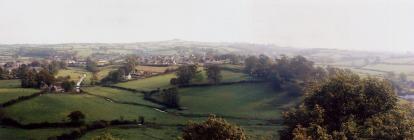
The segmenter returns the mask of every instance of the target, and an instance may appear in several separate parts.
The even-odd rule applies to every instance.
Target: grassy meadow
[[[261,84],[237,84],[235,85],[204,87],[184,88],[179,90],[181,107],[182,106],[186,108],[184,112],[192,114],[219,114],[225,116],[262,119],[273,119],[278,118],[281,114],[281,110],[293,104],[293,102],[297,100],[296,98],[291,98],[284,92],[278,92],[272,89],[271,85]]]

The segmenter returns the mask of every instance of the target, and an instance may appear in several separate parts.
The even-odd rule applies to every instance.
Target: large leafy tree
[[[185,127],[183,131],[182,138],[185,140],[245,140],[248,138],[247,137],[244,132],[240,127],[233,125],[221,118],[217,118],[214,116],[210,116],[205,122],[201,123],[195,123],[191,122]]]
[[[205,67],[207,68],[206,69],[207,77],[209,81],[210,82],[215,84],[220,82],[222,78],[221,72],[221,68],[217,65],[209,65]]]
[[[197,66],[195,65],[184,65],[180,66],[177,70],[176,74],[177,76],[177,80],[179,84],[189,84],[191,79],[193,79],[197,73]]]
[[[414,139],[414,124],[412,120],[413,117],[411,112],[401,109],[397,103],[397,97],[393,89],[387,81],[375,78],[363,78],[350,72],[344,71],[337,71],[334,76],[330,77],[327,81],[309,87],[307,96],[302,104],[295,109],[284,113],[284,124],[286,128],[280,132],[281,139],[374,139],[378,138],[395,139]]]

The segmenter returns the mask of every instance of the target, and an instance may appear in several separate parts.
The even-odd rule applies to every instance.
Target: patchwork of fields
[[[157,127],[139,126],[135,125],[125,126],[119,126],[96,130],[88,133],[80,139],[90,139],[105,132],[109,132],[115,137],[123,139],[135,139],[138,137],[144,139],[173,139],[178,137],[181,133],[182,126],[187,124],[189,120],[198,122],[205,120],[208,115],[213,114],[223,117],[228,121],[241,126],[246,132],[251,139],[272,139],[277,138],[277,132],[281,127],[280,123],[276,123],[280,118],[282,110],[297,103],[300,99],[289,97],[286,92],[275,91],[271,85],[263,83],[253,84],[240,84],[216,86],[183,88],[179,89],[180,103],[184,110],[179,110],[169,109],[162,112],[156,108],[163,108],[163,106],[144,99],[144,95],[138,92],[134,92],[106,87],[94,86],[96,87],[84,87],[85,94],[59,94],[51,93],[41,95],[32,99],[15,104],[4,109],[6,116],[14,119],[23,124],[49,122],[69,122],[67,115],[73,111],[82,111],[86,116],[85,121],[88,123],[99,120],[138,120],[140,116],[144,117],[146,122],[158,123]],[[0,139],[43,139],[69,132],[73,129],[22,129],[16,128],[4,127],[0,129]],[[118,86],[141,90],[150,90],[171,87],[169,83],[170,79],[176,76],[174,74],[167,74],[158,76],[116,84]],[[27,89],[19,88],[19,80],[5,81],[0,80],[0,102],[16,98],[23,95],[29,95],[39,91],[34,89]],[[222,70],[223,81],[228,82],[247,80],[248,76],[242,73],[226,70]],[[78,69],[70,69],[61,71],[58,75],[72,75],[74,76],[87,71]],[[203,79],[192,81],[194,83],[207,83],[205,72],[202,70]]]

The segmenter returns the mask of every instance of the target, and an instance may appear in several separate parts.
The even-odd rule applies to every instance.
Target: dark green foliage
[[[75,82],[74,81],[64,80],[61,85],[65,92],[69,92],[73,90],[75,86]]]
[[[399,109],[397,102],[397,97],[393,89],[387,81],[374,78],[361,78],[357,75],[346,71],[337,71],[336,74],[320,84],[310,86],[306,97],[303,104],[298,107],[294,110],[290,111],[284,113],[284,124],[286,128],[280,132],[281,139],[341,139],[345,138],[350,139],[376,139],[380,138],[391,139],[410,139],[414,138],[414,125],[412,113]]]
[[[210,116],[205,122],[201,123],[195,123],[191,122],[185,127],[183,131],[182,138],[185,140],[246,140],[247,138],[243,130],[239,127],[231,124],[221,118],[217,118],[214,116]]]
[[[95,73],[99,71],[99,69],[96,62],[89,58],[87,58],[86,66],[86,70],[91,71],[89,72]]]
[[[39,88],[44,85],[45,85],[49,86],[55,82],[55,77],[48,72],[47,70],[43,69],[41,71],[37,73],[35,70],[26,70],[26,71],[21,78],[21,86],[24,88]]]
[[[72,112],[67,116],[69,119],[71,123],[83,123],[85,118],[85,116],[82,112],[78,111],[74,111]]]
[[[129,56],[125,59],[125,63],[123,67],[125,71],[126,74],[128,74],[135,71],[136,64],[137,66],[138,64],[136,57],[137,56]]]
[[[210,83],[212,83],[216,84],[220,82],[222,78],[221,72],[221,68],[217,65],[210,65],[206,66],[206,69],[207,77]]]
[[[124,79],[125,72],[124,69],[120,68],[120,69],[113,71],[112,71],[103,79],[102,80],[103,83],[115,83],[123,81]]]
[[[195,65],[183,65],[178,68],[176,73],[177,77],[178,84],[189,84],[191,79],[193,79],[197,73],[197,66]]]
[[[178,92],[177,88],[171,88],[167,89],[164,89],[161,94],[162,98],[162,102],[166,105],[171,108],[178,108],[179,106],[179,99]]]

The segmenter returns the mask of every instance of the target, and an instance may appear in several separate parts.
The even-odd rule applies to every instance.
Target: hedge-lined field
[[[21,87],[21,83],[20,80],[0,80],[0,88],[17,88]]]
[[[269,85],[261,83],[263,84],[241,84],[221,86],[201,87],[184,88],[179,90],[181,105],[186,108],[187,108],[186,113],[204,114],[219,114],[228,116],[241,117],[265,119],[275,119],[281,116],[281,109],[291,105],[298,99],[291,97],[284,92],[277,92]]]
[[[130,81],[121,83],[115,84],[117,86],[134,89],[141,90],[147,90],[145,91],[153,90],[159,88],[166,88],[171,87],[170,83],[170,79],[176,77],[175,74],[171,73],[172,74],[166,74],[152,77],[143,79]]]
[[[16,99],[21,96],[27,96],[35,93],[41,91],[37,89],[25,88],[0,88],[0,104],[9,101],[9,100]]]
[[[144,100],[144,95],[141,93],[133,93],[129,91],[122,90],[111,88],[106,87],[102,87],[96,86],[97,87],[92,87],[84,88],[83,90],[91,94],[101,96],[107,97],[117,101],[128,102],[136,103],[141,104],[158,107],[162,107],[160,105]]]
[[[59,135],[63,133],[67,133],[71,131],[71,129],[65,128],[59,129],[55,128],[53,129],[30,129],[32,130],[16,128],[4,127],[0,127],[0,139],[3,140],[46,140],[48,137],[55,136]]]
[[[130,105],[119,104],[113,103],[104,99],[89,95],[80,95],[58,94],[45,94],[30,100],[5,108],[5,112],[8,117],[13,118],[24,124],[30,123],[51,122],[57,122],[68,121],[67,116],[70,112],[78,110],[84,113],[86,117],[86,122],[89,122],[99,120],[113,120],[117,119],[134,120],[134,119],[138,120],[139,116],[144,116],[149,121],[153,121],[163,123],[185,123],[182,118],[158,111],[152,108]]]

